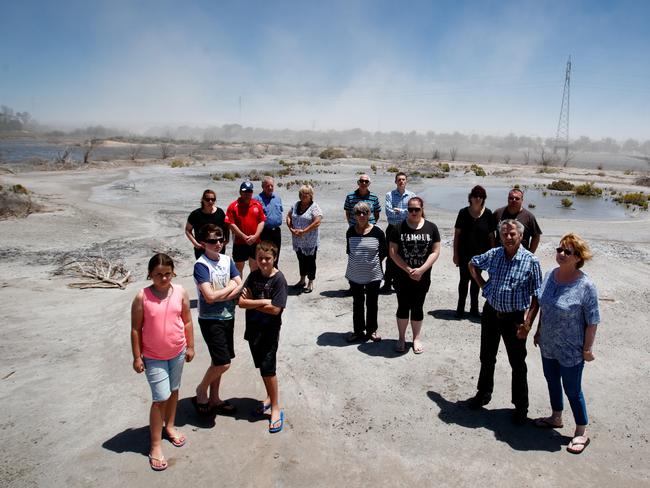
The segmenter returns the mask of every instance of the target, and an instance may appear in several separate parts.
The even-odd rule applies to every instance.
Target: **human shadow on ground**
[[[471,429],[484,428],[492,431],[496,440],[507,443],[512,449],[520,451],[542,451],[555,452],[561,450],[572,438],[565,436],[552,429],[542,429],[535,427],[529,420],[524,426],[517,426],[512,423],[511,418],[513,410],[505,408],[488,410],[484,408],[476,411],[471,410],[465,405],[466,401],[450,402],[437,392],[428,391],[427,395],[440,409],[438,416],[445,423],[454,424]]]
[[[358,345],[358,350],[363,353],[371,356],[389,358],[396,358],[404,355],[411,351],[412,347],[412,342],[406,342],[404,352],[397,352],[395,348],[396,348],[398,341],[393,339],[384,339],[379,342],[374,342],[370,341],[362,343]]]
[[[191,401],[191,397],[178,400],[175,426],[180,429],[188,425],[200,428],[214,428],[217,417],[230,417],[236,420],[244,420],[249,422],[266,421],[270,420],[270,413],[260,414],[255,412],[260,402],[256,399],[245,397],[228,399],[237,409],[234,414],[224,415],[219,414],[199,415]],[[102,444],[103,448],[117,453],[132,452],[148,456],[150,447],[149,425],[137,428],[128,428],[109,439]]]
[[[321,292],[320,291],[320,295],[326,298],[340,298],[351,297],[351,295],[348,289],[342,289],[338,290],[325,290]]]
[[[290,296],[298,296],[303,294],[303,287],[297,287],[293,285],[291,285],[287,287],[287,294]]]
[[[349,336],[350,332],[324,332],[318,336],[317,341],[317,345],[321,346],[340,347],[353,346],[359,343],[351,343],[347,341],[347,337]]]
[[[427,314],[437,319],[446,321],[459,322],[466,320],[472,323],[480,324],[482,318],[478,317],[471,316],[466,312],[462,319],[456,318],[456,310],[452,309],[439,309],[437,310],[432,310],[427,312]]]

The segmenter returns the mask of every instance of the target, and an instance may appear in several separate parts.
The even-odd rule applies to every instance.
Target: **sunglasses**
[[[355,211],[355,215],[360,216],[364,216],[368,215],[368,212],[364,211]]]
[[[422,208],[416,207],[408,207],[408,212],[414,213],[421,212]]]
[[[216,198],[204,198],[205,201],[210,202],[215,202],[216,200]]]
[[[368,180],[363,180],[362,179],[358,180],[358,183],[361,184],[370,184],[370,181]]]
[[[217,238],[215,239],[206,239],[205,242],[209,244],[221,244],[224,242],[224,238]]]
[[[561,247],[556,248],[556,250],[557,254],[564,254],[567,256],[576,255],[577,257],[578,253],[575,251],[571,251],[570,249],[566,249]]]

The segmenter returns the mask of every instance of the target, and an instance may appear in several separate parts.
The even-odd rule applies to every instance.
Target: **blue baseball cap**
[[[252,183],[249,181],[244,181],[246,182],[242,182],[240,186],[240,192],[252,192],[254,191],[254,187]]]

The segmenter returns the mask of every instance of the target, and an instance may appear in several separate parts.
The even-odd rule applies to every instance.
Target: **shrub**
[[[575,186],[571,183],[565,180],[557,180],[547,185],[547,188],[551,190],[566,191],[573,191]]]
[[[377,172],[377,166],[375,164],[371,164],[370,167],[370,168],[373,172],[375,175]]]
[[[398,173],[400,169],[395,166],[389,166],[391,167],[387,168],[387,172],[392,173]]]
[[[628,205],[636,205],[646,210],[648,209],[648,200],[650,196],[642,192],[636,192],[634,193],[628,193],[615,198],[616,202]]]
[[[226,180],[233,181],[241,177],[241,175],[237,172],[226,172],[222,173],[221,177]]]
[[[170,167],[175,168],[185,167],[189,165],[182,160],[178,159],[175,159],[170,162]]]
[[[263,173],[257,170],[258,169],[252,169],[247,175],[247,179],[250,181],[259,181],[268,173]],[[273,176],[271,173],[269,176]]]
[[[23,185],[19,184],[16,184],[12,186],[11,189],[14,193],[23,194],[28,194],[29,192]]]
[[[450,167],[449,163],[439,163],[439,166],[443,172],[450,172]]]
[[[322,159],[337,159],[344,158],[346,157],[345,153],[341,150],[336,148],[327,148],[320,153],[319,156]]]
[[[293,173],[292,169],[287,167],[284,168],[278,171],[277,175],[281,177],[284,176],[292,175]]]
[[[640,177],[635,180],[635,184],[641,186],[650,186],[650,177],[648,176],[644,176]]]
[[[534,203],[529,203],[528,205],[528,209],[529,208],[533,209],[537,207],[536,206]]]
[[[588,182],[584,184],[575,187],[575,191],[576,195],[589,196],[600,196],[602,193],[602,189],[595,186],[593,182]]]
[[[304,166],[309,165],[311,165],[311,162],[308,160],[299,160],[298,163],[299,164]]]
[[[470,170],[473,171],[476,176],[485,177],[486,175],[486,173],[484,169],[480,166],[476,164],[472,164],[470,167]]]
[[[568,208],[572,206],[573,202],[574,201],[569,198],[563,198],[561,201],[562,206],[566,208]]]

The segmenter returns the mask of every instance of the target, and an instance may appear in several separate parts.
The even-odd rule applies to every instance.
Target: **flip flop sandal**
[[[158,458],[154,458],[150,453],[148,457],[149,459],[149,463],[152,470],[157,471],[163,471],[167,469],[168,465],[168,464],[164,457]],[[161,463],[159,467],[154,465],[154,461]]]
[[[187,440],[185,436],[181,433],[180,435],[175,437],[171,436],[168,432],[164,431],[164,434],[167,439],[172,443],[172,445],[179,448],[184,446],[185,445]]]
[[[550,418],[545,417],[541,417],[534,420],[533,423],[536,427],[540,428],[557,429],[563,428],[563,424],[558,424],[560,425],[553,424]]]
[[[203,415],[210,415],[211,413],[211,409],[209,403],[199,403],[197,397],[196,396],[192,397],[191,402],[198,414]]]
[[[284,423],[284,412],[285,411],[281,410],[280,417],[277,421],[273,422],[272,423],[270,419],[269,421],[269,433],[277,433],[281,431],[282,431]]]
[[[368,336],[368,338],[373,342],[380,342],[382,339],[382,337],[376,333],[373,333]]]
[[[585,441],[584,442],[574,441],[575,438],[571,440],[571,441],[569,446],[567,446],[567,451],[573,454],[577,455],[582,453],[587,447],[590,443],[590,438],[587,437]],[[575,446],[581,446],[583,447],[579,450],[574,450]]]
[[[216,405],[211,408],[212,412],[221,415],[231,415],[236,414],[237,408],[227,400]]]

